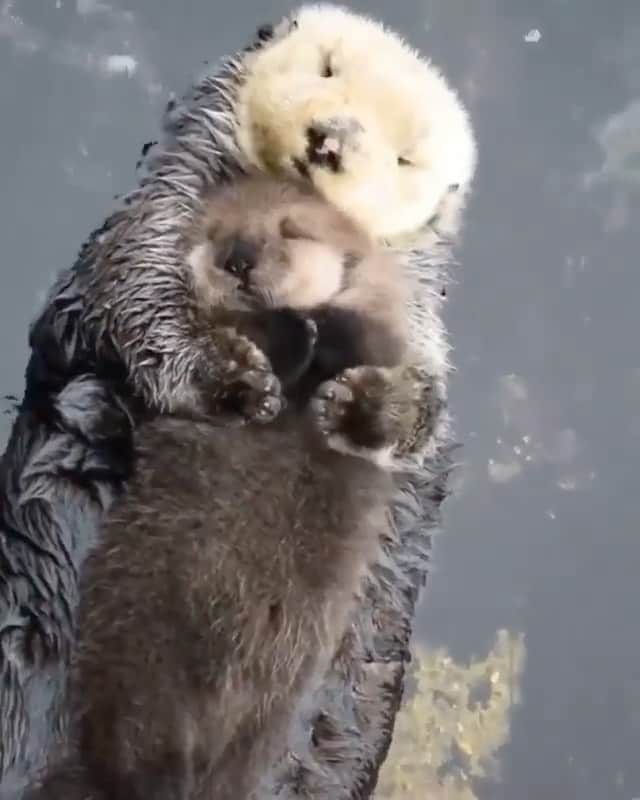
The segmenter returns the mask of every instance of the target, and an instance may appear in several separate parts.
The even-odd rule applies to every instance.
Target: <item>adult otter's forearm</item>
[[[196,305],[189,267],[173,255],[181,245],[182,232],[177,225],[169,226],[163,213],[164,228],[143,210],[144,206],[112,214],[102,228],[84,244],[74,267],[60,274],[49,293],[41,313],[31,328],[30,345],[39,358],[47,361],[50,381],[57,377],[60,388],[74,375],[91,372],[100,378],[118,382],[124,391],[138,398],[146,408],[162,412],[182,411],[204,413],[210,389],[220,377],[216,369],[225,361],[217,351],[210,320],[204,319]],[[138,235],[134,243],[126,234],[133,225]],[[140,217],[134,226],[132,218]]]

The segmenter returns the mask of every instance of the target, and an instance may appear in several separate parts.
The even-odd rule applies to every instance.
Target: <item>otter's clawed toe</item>
[[[218,353],[224,365],[222,372],[213,378],[213,405],[216,413],[233,413],[248,421],[269,422],[279,414],[284,404],[280,380],[273,372],[268,357],[249,339],[231,328],[218,330]]]
[[[311,404],[311,409],[316,429],[327,438],[328,446],[341,452],[349,452],[379,462],[381,452],[395,447],[401,435],[406,403],[403,390],[394,384],[392,370],[377,367],[362,366],[345,370],[335,379],[321,384]]]
[[[322,435],[327,437],[335,433],[339,433],[345,417],[348,412],[348,406],[353,400],[353,393],[345,382],[338,380],[332,380],[324,383],[320,386],[311,402],[311,408],[316,428]]]
[[[362,366],[345,370],[335,379],[321,384],[312,402],[312,409],[317,429],[326,436],[333,436],[338,449],[343,450],[347,448],[379,448],[388,443],[386,419],[388,408],[387,400],[391,389],[386,369]],[[337,436],[344,441],[339,442]]]
[[[284,403],[281,393],[281,384],[277,377],[269,371],[261,370],[249,370],[235,375],[233,380],[226,384],[224,401],[228,408],[235,411],[248,420],[265,423],[273,420],[282,410]]]

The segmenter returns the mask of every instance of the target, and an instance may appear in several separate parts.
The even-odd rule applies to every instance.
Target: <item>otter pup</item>
[[[394,455],[400,468],[420,426],[420,409],[430,418],[434,403],[426,398],[432,390],[432,381],[411,363],[412,351],[406,348],[409,331],[406,307],[412,280],[402,274],[401,263],[343,213],[323,199],[313,187],[303,182],[283,181],[256,174],[210,192],[184,243],[192,278],[192,291],[197,300],[199,338],[207,337],[219,357],[217,373],[211,376],[207,413],[219,416],[229,412],[263,423],[275,418],[287,398],[301,406],[321,383],[348,368],[371,363],[381,367],[397,367],[398,377],[424,396],[426,402],[412,411],[415,429],[407,427],[394,445]],[[314,332],[313,342],[309,339],[310,321]]]
[[[32,799],[103,800],[244,800],[277,755],[300,697],[324,672],[344,632],[364,570],[378,552],[380,536],[388,530],[387,506],[394,484],[385,459],[424,410],[406,367],[407,347],[402,273],[394,259],[377,249],[358,228],[307,189],[262,179],[227,187],[210,198],[193,236],[190,258],[201,315],[223,339],[250,400],[272,420],[271,425],[225,426],[214,421],[160,417],[141,426],[137,439],[137,468],[125,497],[108,517],[82,575],[77,644],[70,678],[71,752],[28,796]],[[280,409],[281,391],[311,369],[332,311],[351,320],[347,359],[360,361],[312,390],[312,396]],[[282,357],[279,325],[298,333],[297,359]],[[271,372],[265,355],[270,350],[285,368],[283,384]],[[262,337],[262,349],[248,336]]]

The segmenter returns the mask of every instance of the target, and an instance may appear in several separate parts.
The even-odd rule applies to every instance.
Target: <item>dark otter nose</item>
[[[259,249],[256,242],[242,237],[233,237],[228,241],[226,246],[220,251],[218,259],[218,265],[226,271],[245,280],[258,261]]]
[[[316,122],[307,128],[307,146],[306,153],[308,164],[325,167],[336,173],[341,171],[343,152],[346,144],[354,139],[363,128],[357,120],[348,117],[346,118],[338,118],[321,122]]]

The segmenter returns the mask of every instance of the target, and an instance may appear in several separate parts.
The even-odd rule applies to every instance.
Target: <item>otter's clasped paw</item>
[[[245,419],[260,422],[268,422],[274,419],[281,411],[284,403],[281,393],[280,382],[274,374],[267,371],[249,370],[225,376],[224,401],[238,411]]]
[[[362,366],[343,371],[336,379],[325,382],[320,386],[311,402],[311,412],[315,428],[325,439],[330,448],[379,461],[381,452],[393,447],[397,443],[398,431],[398,405],[390,370],[383,368]]]
[[[224,365],[217,381],[216,400],[223,410],[235,412],[246,420],[264,423],[271,421],[280,413],[284,404],[280,381],[272,371],[268,358],[253,342],[230,328],[218,331],[218,350]]]
[[[328,437],[332,434],[340,431],[343,422],[348,413],[349,404],[353,402],[353,394],[347,382],[341,379],[337,379],[324,382],[320,386],[311,402],[312,412],[316,428],[322,435]]]

